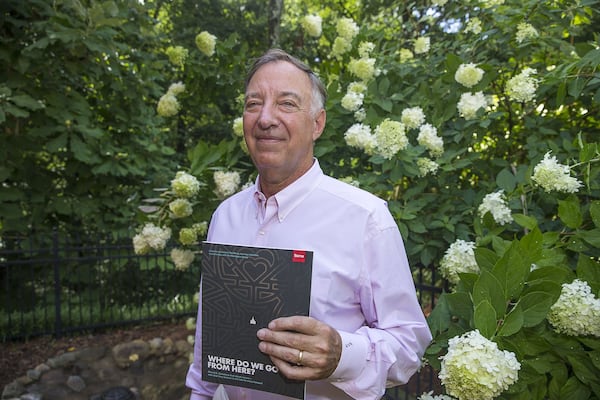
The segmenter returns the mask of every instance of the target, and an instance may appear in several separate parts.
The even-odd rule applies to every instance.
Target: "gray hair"
[[[271,62],[284,61],[290,63],[307,74],[310,80],[312,88],[312,99],[311,110],[313,114],[326,107],[327,93],[325,87],[317,75],[313,72],[309,66],[295,57],[280,49],[270,49],[265,53],[254,61],[247,74],[245,82],[246,91],[250,81],[256,72],[263,66]]]

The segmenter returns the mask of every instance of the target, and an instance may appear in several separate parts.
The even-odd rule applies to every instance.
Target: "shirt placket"
[[[255,241],[255,246],[266,246],[267,240],[268,242],[268,237],[273,225],[277,220],[278,209],[278,205],[275,197],[271,197],[266,200],[263,217],[256,234]]]

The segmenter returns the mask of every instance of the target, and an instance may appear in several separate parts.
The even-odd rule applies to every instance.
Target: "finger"
[[[288,364],[296,366],[300,363],[306,365],[307,360],[308,356],[307,351],[303,350],[301,354],[300,351],[302,350],[292,347],[284,346],[270,342],[266,342],[264,341],[259,343],[259,350],[265,354],[283,361],[287,362]],[[300,355],[303,357],[300,360]]]
[[[281,331],[292,331],[307,334],[314,334],[314,330],[318,322],[318,321],[313,318],[304,316],[290,316],[288,317],[281,317],[274,320],[269,323],[268,328],[272,330]]]

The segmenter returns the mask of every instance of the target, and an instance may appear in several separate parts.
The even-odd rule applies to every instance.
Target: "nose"
[[[270,128],[278,125],[278,121],[276,112],[276,108],[274,105],[264,104],[261,108],[257,122],[259,127],[264,130],[268,130]]]

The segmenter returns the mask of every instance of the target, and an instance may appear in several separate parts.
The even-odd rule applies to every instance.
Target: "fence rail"
[[[3,237],[0,249],[0,341],[15,340],[44,335],[62,336],[107,328],[197,315],[197,304],[194,298],[197,294],[200,277],[200,262],[195,262],[185,271],[177,270],[168,256],[169,251],[144,255],[134,254],[130,238],[117,238],[105,236],[68,235],[55,231],[45,236],[37,237]],[[430,311],[441,290],[441,278],[437,277],[434,269],[417,265],[413,269],[413,276],[421,305],[426,314]],[[408,385],[388,390],[387,399],[415,399],[415,395],[432,389],[437,385],[436,378],[431,370],[425,369],[412,378]]]

